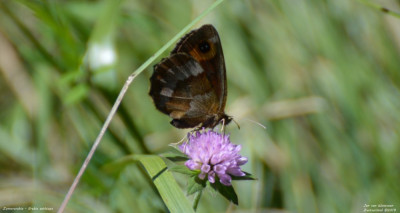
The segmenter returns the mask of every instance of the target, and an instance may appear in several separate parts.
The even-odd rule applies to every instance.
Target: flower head
[[[229,186],[231,185],[232,176],[245,176],[245,173],[241,170],[240,166],[247,163],[247,158],[240,155],[241,145],[232,144],[229,139],[229,135],[223,135],[210,130],[203,133],[199,131],[188,135],[189,141],[179,146],[180,150],[190,158],[185,164],[190,170],[199,170],[201,171],[198,177],[201,179],[208,177],[209,182],[214,183],[217,176],[222,184]]]

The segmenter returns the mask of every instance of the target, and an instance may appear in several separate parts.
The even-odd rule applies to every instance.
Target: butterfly
[[[226,125],[233,119],[224,113],[227,95],[227,87],[224,57],[220,40],[217,30],[211,25],[207,24],[186,34],[177,44],[168,57],[163,59],[154,66],[154,72],[150,79],[151,86],[149,94],[152,98],[157,109],[163,113],[169,115],[173,120],[169,123],[178,128],[191,128],[198,127],[213,128],[221,122]]]

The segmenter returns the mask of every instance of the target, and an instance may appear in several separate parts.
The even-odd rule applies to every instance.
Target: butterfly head
[[[213,128],[219,124],[224,125],[224,126],[229,124],[232,120],[233,118],[231,116],[227,115],[224,113],[220,113],[211,117],[202,124],[201,127],[212,128]]]

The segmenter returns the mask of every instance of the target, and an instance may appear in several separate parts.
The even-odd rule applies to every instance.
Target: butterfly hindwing
[[[217,112],[218,108],[217,101],[217,97],[206,75],[206,73],[199,63],[190,56],[184,53],[176,53],[165,59],[154,67],[154,73],[150,80],[155,85],[151,87],[150,94],[153,98],[157,109],[174,119],[175,126],[183,126],[194,127],[203,121],[202,118],[206,117],[208,112]]]

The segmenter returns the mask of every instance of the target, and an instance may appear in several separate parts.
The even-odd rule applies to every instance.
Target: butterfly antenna
[[[258,122],[247,118],[242,118],[255,124],[256,124],[264,129],[267,129],[266,126],[265,126]]]
[[[232,121],[236,124],[239,130],[240,130],[240,126],[238,122],[232,117]]]

